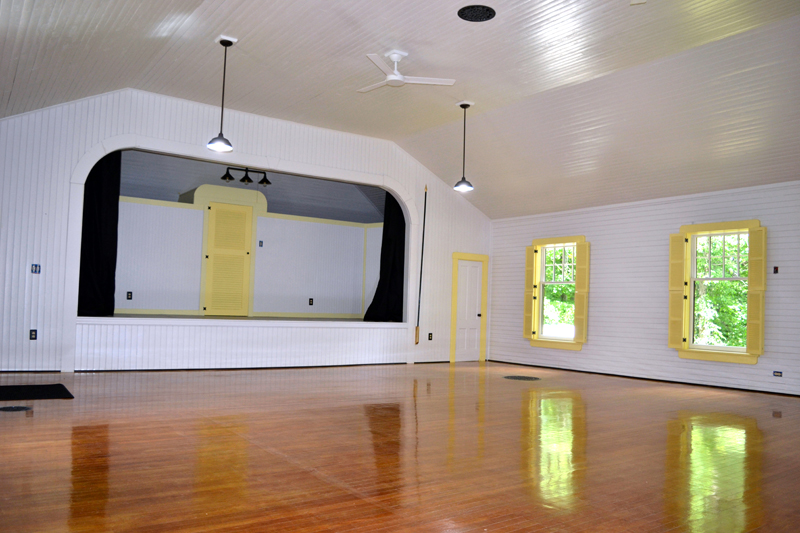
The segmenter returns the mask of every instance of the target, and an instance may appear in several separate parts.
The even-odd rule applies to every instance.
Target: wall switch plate
[[[29,340],[37,340],[37,330],[35,329],[31,329],[29,333]]]
[[[128,300],[132,300],[132,292],[128,291],[126,294],[126,299]]]
[[[263,240],[259,240],[258,246],[261,247],[263,247]]]
[[[309,305],[312,306],[313,306],[313,298],[309,298]]]
[[[428,340],[431,341],[432,341],[433,337],[433,335],[434,334],[430,333],[428,335]]]
[[[36,274],[40,274],[41,272],[41,266],[38,264],[32,264],[31,267],[31,273]]]
[[[776,377],[782,377],[782,371],[773,371],[773,376]]]
[[[773,274],[778,274],[779,272],[779,268],[778,266],[774,266],[773,269]]]

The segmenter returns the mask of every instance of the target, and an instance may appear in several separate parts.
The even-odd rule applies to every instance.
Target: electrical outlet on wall
[[[37,340],[37,330],[35,329],[31,329],[29,333],[29,340]]]
[[[433,335],[434,334],[430,333],[428,335],[428,340],[431,341],[433,340]]]
[[[132,292],[130,291],[129,290],[126,294],[126,299],[128,300],[132,300]]]
[[[313,298],[309,298],[309,306],[313,306]]]

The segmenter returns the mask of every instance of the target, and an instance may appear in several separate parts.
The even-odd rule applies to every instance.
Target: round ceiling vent
[[[495,17],[496,13],[494,9],[490,7],[482,5],[470,5],[462,8],[458,11],[458,15],[461,19],[472,22],[481,22],[490,20]]]

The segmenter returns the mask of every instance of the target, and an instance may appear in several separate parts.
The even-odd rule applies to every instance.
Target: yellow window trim
[[[533,254],[533,277],[534,285],[538,285],[541,277],[540,262],[538,259],[538,252],[541,248],[548,245],[572,243],[579,244],[586,244],[585,236],[569,236],[550,238],[533,239],[530,245],[537,253]],[[579,341],[538,339],[538,333],[524,336],[529,339],[531,347],[559,349],[573,351],[581,351],[584,342]],[[537,298],[539,297],[539,292],[538,288],[531,292],[526,286],[526,306],[530,303],[530,315],[526,307],[525,312],[526,329],[534,329],[533,324],[538,324],[539,318],[538,316],[539,312],[538,305],[533,305],[529,300],[529,293]],[[531,315],[531,323],[527,325],[527,316]],[[576,268],[577,266],[577,255],[576,257]]]
[[[680,358],[720,362],[748,364],[752,365],[757,364],[759,356],[742,352],[727,352],[707,350],[697,349],[683,349],[678,351]]]
[[[585,243],[585,236],[568,236],[566,237],[548,238],[538,239],[534,239],[530,244],[535,247],[539,247],[553,244],[578,243]]]
[[[679,232],[687,235],[717,233],[741,231],[748,231],[760,227],[760,220],[744,220],[740,221],[736,221],[717,223],[697,224],[681,226]]]
[[[683,265],[683,288],[674,286],[679,280],[673,277],[680,275],[677,270],[670,275],[670,347],[677,349],[679,358],[708,361],[745,364],[757,364],[759,356],[763,353],[763,336],[764,298],[766,275],[766,235],[765,230],[754,232],[762,228],[758,219],[702,224],[684,225],[680,227],[680,233],[671,235],[670,254],[671,262],[679,266],[681,252]],[[748,345],[753,342],[754,346],[747,346],[747,352],[728,352],[716,350],[705,350],[697,347],[689,348],[692,320],[688,297],[692,263],[691,240],[692,236],[736,231],[760,234],[761,251],[757,250],[751,245],[751,252],[761,253],[761,256],[751,257],[748,293]],[[672,249],[678,245],[671,241],[679,236],[683,238],[682,251]],[[682,336],[677,329],[673,332],[673,327],[682,329]],[[675,252],[680,254],[675,258],[672,257]]]
[[[455,364],[457,325],[457,304],[458,282],[458,260],[464,260],[482,262],[481,301],[481,316],[479,361],[483,362],[486,361],[486,341],[487,319],[488,289],[488,269],[489,255],[453,252],[452,257],[453,263],[452,270],[451,309],[450,363]]]
[[[530,344],[533,347],[559,349],[573,351],[581,351],[583,344],[582,342],[569,341],[547,340],[531,339]]]

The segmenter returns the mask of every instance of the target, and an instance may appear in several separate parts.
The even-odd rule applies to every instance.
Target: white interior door
[[[456,331],[456,361],[479,361],[480,347],[480,341],[482,282],[482,262],[478,261],[458,260],[457,322]]]

